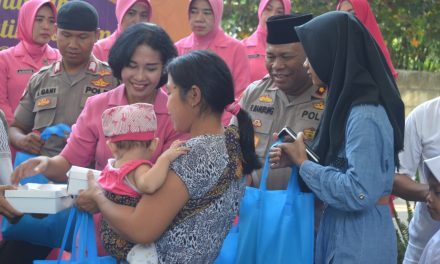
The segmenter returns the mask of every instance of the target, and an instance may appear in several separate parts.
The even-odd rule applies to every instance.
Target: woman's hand
[[[304,142],[304,135],[301,131],[297,137],[296,141],[289,143],[283,143],[278,145],[270,150],[269,155],[269,161],[271,165],[271,168],[281,168],[290,166],[294,164],[299,167],[305,160],[308,160],[306,152],[306,148]]]
[[[12,184],[17,185],[23,178],[33,176],[40,173],[44,173],[46,170],[48,166],[49,162],[49,157],[43,156],[38,156],[40,157],[33,158],[26,161],[19,165],[13,172],[11,180]]]
[[[12,207],[9,203],[4,196],[5,192],[5,190],[12,190],[16,189],[16,187],[9,185],[2,185],[4,186],[0,186],[0,214],[6,217],[10,223],[16,223],[19,221],[23,214]]]
[[[97,201],[98,196],[104,196],[103,191],[96,181],[92,171],[90,169],[87,174],[88,182],[88,188],[85,190],[81,190],[77,199],[76,200],[76,206],[80,209],[84,211],[86,211],[92,214],[97,213],[100,211]]]

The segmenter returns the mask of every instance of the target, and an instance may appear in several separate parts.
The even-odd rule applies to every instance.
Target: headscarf
[[[117,23],[117,28],[108,38],[110,39],[110,43],[109,47],[113,46],[114,43],[123,31],[122,25],[122,21],[124,16],[131,7],[138,2],[142,2],[148,5],[148,22],[151,21],[152,17],[152,7],[150,3],[150,0],[117,0],[115,10],[115,14],[117,19],[118,25]]]
[[[197,36],[196,34],[192,33],[191,35],[193,39],[194,47],[192,48],[197,49],[208,49],[212,43],[215,39],[218,33],[223,31],[221,27],[221,23],[222,19],[224,4],[223,5],[223,0],[206,0],[210,5],[213,13],[214,19],[214,25],[212,30],[204,36]],[[188,12],[188,19],[190,15],[190,13],[191,3],[195,0],[191,0],[189,1]]]
[[[138,2],[142,2],[146,4],[148,7],[148,20],[147,22],[151,21],[152,17],[152,7],[150,3],[150,0],[117,0],[115,9],[115,13],[117,20],[118,23],[116,33],[119,36],[122,32],[123,31],[122,26],[122,21],[124,16],[131,7]]]
[[[48,4],[52,11],[56,20],[57,11],[55,5],[49,0],[30,0],[23,4],[19,11],[17,33],[17,37],[23,44],[28,53],[32,56],[42,55],[45,51],[48,44],[43,45],[36,43],[33,39],[33,27],[35,20],[35,18],[39,10],[43,5]]]
[[[394,79],[398,78],[398,73],[393,66],[391,58],[389,52],[385,43],[378,24],[376,20],[375,16],[367,0],[339,0],[336,10],[340,10],[341,4],[342,2],[347,1],[352,5],[355,12],[356,17],[360,20],[369,31],[376,41],[385,57],[388,65],[392,72]]]
[[[256,30],[254,34],[256,33],[259,35],[259,39],[261,39],[265,44],[266,36],[267,32],[266,31],[263,24],[266,23],[262,20],[262,16],[263,12],[268,4],[271,0],[261,0],[259,6],[258,11],[258,15],[259,23]],[[290,14],[291,10],[291,5],[290,0],[280,0],[283,5],[284,9],[284,13],[285,15]]]
[[[325,166],[336,161],[337,155],[345,139],[345,133],[341,133],[345,128],[348,116],[352,107],[363,104],[382,105],[385,109],[393,129],[394,141],[395,165],[399,165],[397,153],[403,149],[404,118],[404,106],[397,87],[390,70],[386,65],[386,61],[377,44],[362,23],[351,14],[346,12],[329,12],[315,18],[304,25],[295,28],[306,53],[310,63],[318,76],[329,88],[324,112],[314,142],[314,148]]]

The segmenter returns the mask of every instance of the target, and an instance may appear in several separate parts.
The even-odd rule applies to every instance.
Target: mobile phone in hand
[[[284,127],[278,134],[278,137],[281,138],[288,136],[294,140],[298,139],[297,138],[297,135],[293,130],[288,127]],[[306,148],[306,152],[309,160],[319,163],[319,158],[308,145],[309,144],[305,143]]]

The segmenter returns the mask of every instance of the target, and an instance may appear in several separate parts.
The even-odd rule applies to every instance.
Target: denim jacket
[[[397,248],[394,228],[388,205],[380,205],[376,202],[383,196],[390,195],[392,188],[395,168],[394,155],[393,129],[388,119],[386,112],[382,106],[366,105],[360,105],[352,108],[346,124],[344,146],[341,146],[338,157],[340,161],[337,166],[322,166],[307,160],[300,166],[300,174],[311,190],[327,205],[322,217],[317,237],[315,262],[319,264],[324,263],[335,263],[339,264],[348,263],[368,263],[383,264],[397,263]]]

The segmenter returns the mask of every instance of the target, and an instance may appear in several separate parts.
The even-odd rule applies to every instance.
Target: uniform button
[[[359,199],[363,200],[365,197],[365,195],[361,193],[359,196]]]

